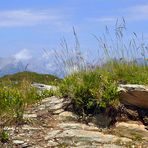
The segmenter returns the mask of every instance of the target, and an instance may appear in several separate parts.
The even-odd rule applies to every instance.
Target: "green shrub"
[[[3,84],[0,88],[0,120],[6,121],[2,123],[7,124],[8,124],[12,122],[14,123],[21,124],[23,121],[23,115],[25,108],[29,107],[27,106],[38,102],[47,96],[47,92],[45,96],[45,92],[41,93],[38,92],[36,88],[32,87],[30,82],[26,81],[22,81],[19,85],[15,86],[13,84],[11,85],[3,86]]]
[[[8,142],[9,138],[9,135],[7,131],[3,129],[4,130],[0,131],[0,140],[3,144],[4,143]]]
[[[94,113],[99,111],[101,108],[105,108],[111,105],[114,105],[116,101],[117,103],[118,97],[117,86],[116,82],[112,80],[109,76],[110,75],[102,75],[99,70],[94,70],[96,71],[86,71],[73,74],[65,78],[61,84],[60,85],[60,91],[63,97],[67,97],[71,99],[73,103],[75,111],[81,114],[84,113],[88,114],[90,113],[94,114]]]

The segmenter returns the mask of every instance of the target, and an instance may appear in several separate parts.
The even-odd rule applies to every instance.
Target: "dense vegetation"
[[[56,84],[61,80],[56,77],[51,75],[43,75],[35,73],[27,72],[21,72],[23,73],[19,73],[12,75],[5,76],[1,78],[0,79],[1,83],[0,84],[0,126],[2,126],[14,123],[20,124],[25,121],[23,121],[23,115],[24,111],[28,106],[38,102],[42,99],[53,94],[52,93],[51,91],[43,91],[41,92],[36,89],[37,88],[32,87],[32,82],[44,83],[49,84]]]
[[[83,114],[94,114],[99,112],[100,110],[110,106],[114,106],[114,107],[118,105],[118,94],[116,81],[115,81],[107,74],[103,75],[100,71],[101,70],[94,70],[90,71],[85,71],[73,74],[65,78],[61,84],[60,85],[60,91],[62,94],[62,96],[67,97],[71,99],[74,105],[74,110],[78,113],[82,115]]]

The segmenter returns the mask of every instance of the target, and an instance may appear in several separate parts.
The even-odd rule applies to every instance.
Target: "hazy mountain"
[[[62,70],[63,68],[62,63],[57,65],[49,58],[42,58],[44,57],[38,58],[31,58],[21,59],[14,57],[10,57],[8,58],[0,58],[0,76],[8,75],[9,74],[13,74],[18,72],[27,71],[38,72],[36,73],[50,74],[57,75],[59,77],[63,77],[64,75],[64,74]],[[134,62],[140,65],[148,65],[148,60],[145,60],[141,58],[138,58],[134,60]]]
[[[12,74],[19,72],[26,71],[30,71],[39,73],[48,74],[52,74],[60,76],[63,75],[58,71],[58,67],[53,64],[55,63],[51,63],[48,59],[39,58],[39,59],[32,58],[27,60],[17,60],[14,58],[0,58],[0,77],[5,75]]]

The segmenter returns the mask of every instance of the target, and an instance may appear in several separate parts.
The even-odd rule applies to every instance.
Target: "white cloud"
[[[135,21],[146,20],[144,21],[148,20],[148,4],[146,5],[137,5],[129,7],[130,8],[123,9],[123,11],[125,15],[126,20],[131,21]]]
[[[40,73],[44,73],[57,74],[61,75],[61,73],[59,73],[59,71],[58,67],[56,67],[54,62],[53,59],[53,51],[49,52],[49,55],[44,55],[44,53],[39,57],[32,56],[30,51],[26,49],[22,49],[24,50],[21,50],[17,53],[13,55],[10,55],[10,57],[0,58],[0,74],[1,76],[1,72],[5,74],[9,74],[14,71],[13,70],[13,69],[17,69],[19,70],[18,72],[25,69],[27,65],[27,70],[28,70]]]
[[[0,27],[8,27],[25,26],[31,26],[39,24],[47,24],[45,23],[54,24],[58,24],[62,18],[62,16],[51,10],[42,10],[38,11],[34,10],[9,10],[7,11],[0,11]]]
[[[92,22],[108,23],[115,23],[118,18],[120,18],[124,17],[126,21],[148,21],[148,4],[144,4],[146,5],[137,5],[121,9],[118,9],[115,13],[117,14],[113,15],[109,15],[97,17],[86,18],[87,21]]]
[[[134,13],[136,12],[137,13],[148,14],[148,5],[138,5],[128,8],[129,10],[130,11]]]
[[[13,54],[13,58],[17,61],[28,60],[32,58],[31,54],[30,53],[27,49],[24,49],[22,50],[14,55]]]
[[[85,20],[92,22],[104,22],[102,23],[107,22],[115,22],[117,18],[112,16],[106,16],[102,17],[98,17],[92,18],[88,18]]]

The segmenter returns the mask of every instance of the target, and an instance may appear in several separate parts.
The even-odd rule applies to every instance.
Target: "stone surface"
[[[124,121],[124,122],[132,120],[135,121],[139,121],[143,123],[144,125],[148,125],[148,119],[147,121],[148,117],[148,109],[141,108],[135,107],[137,106],[127,105],[121,104],[120,107],[118,107],[116,119],[116,121],[121,121],[119,122]]]
[[[106,129],[99,128],[98,123],[102,125],[104,124],[108,125],[108,121],[107,117],[103,114],[97,115],[96,119],[90,119],[89,124],[85,124],[78,121],[78,116],[73,113],[69,111],[65,111],[65,107],[70,103],[70,101],[62,98],[58,98],[54,97],[47,98],[41,101],[41,103],[33,106],[25,112],[24,117],[28,121],[23,125],[18,127],[14,126],[5,128],[8,132],[11,137],[9,142],[4,145],[0,143],[0,147],[27,147],[32,148],[55,147],[59,148],[64,147],[73,148],[71,147],[84,148],[115,148],[138,147],[146,147],[148,144],[147,134],[148,134],[146,129],[144,125],[140,125],[137,123],[126,123],[124,122],[115,124],[117,126],[111,129],[104,128]]]
[[[48,85],[37,83],[33,83],[32,86],[42,91],[43,90],[57,90],[57,87],[52,85]]]
[[[68,111],[63,111],[65,112],[61,112],[59,115],[59,120],[68,120],[66,121],[70,120],[68,121],[73,120],[77,120],[78,118],[78,116],[73,113]]]
[[[95,131],[99,131],[98,127],[93,125],[94,126],[90,126],[82,123],[68,122],[65,123],[64,121],[63,123],[59,123],[60,130],[61,129],[72,129],[83,130],[92,131],[90,130]]]
[[[28,118],[26,119],[31,118],[37,118],[37,114],[24,114],[23,117],[24,119]]]
[[[21,145],[24,144],[24,141],[20,140],[13,140],[13,143],[17,145]]]
[[[126,85],[120,84],[118,89],[120,92],[120,101],[125,104],[128,104],[143,108],[147,108],[148,110],[148,86],[141,85],[127,84]]]
[[[43,100],[42,100],[40,105],[37,107],[37,111],[38,109],[41,110],[45,110],[45,109],[49,110],[49,112],[55,113],[55,114],[63,112],[63,109],[65,109],[71,101],[69,100],[65,100],[67,99],[59,98],[54,96],[52,97],[47,98]]]
[[[93,123],[94,123],[98,126],[102,128],[106,128],[109,127],[109,126],[111,122],[111,118],[104,114],[105,113],[101,113],[99,114],[94,116],[93,121],[92,119]]]
[[[148,132],[145,127],[144,125],[136,123],[134,123],[126,122],[128,123],[122,122],[118,123],[116,123],[116,127],[114,131],[117,133],[115,134],[120,134],[120,136],[125,136],[132,139],[136,140],[136,137],[138,141],[142,140],[140,141],[144,140],[147,140],[148,142]]]

